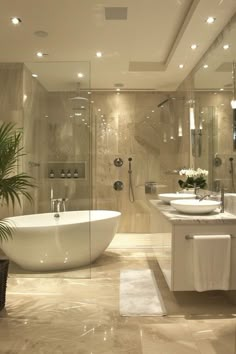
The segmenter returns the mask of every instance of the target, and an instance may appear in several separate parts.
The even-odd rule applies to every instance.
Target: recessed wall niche
[[[86,178],[86,161],[81,161],[79,162],[49,162],[48,165],[47,173],[47,177],[51,179],[72,179],[70,178],[77,179],[81,179],[85,180]]]

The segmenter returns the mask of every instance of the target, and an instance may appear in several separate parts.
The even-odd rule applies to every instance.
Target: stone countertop
[[[196,215],[184,214],[179,212],[169,204],[167,204],[157,199],[158,200],[149,200],[152,206],[160,211],[165,217],[169,221],[173,224],[229,224],[236,224],[236,216],[226,211],[221,214],[219,209],[209,214],[201,215]]]

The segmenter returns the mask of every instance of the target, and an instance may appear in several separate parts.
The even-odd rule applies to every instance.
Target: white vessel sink
[[[161,200],[167,203],[169,203],[174,200],[187,199],[192,199],[196,198],[196,196],[195,194],[181,193],[162,193],[164,194],[159,194],[158,197]]]
[[[188,214],[207,214],[213,211],[217,208],[220,207],[221,203],[220,201],[208,200],[204,200],[200,201],[197,199],[191,199],[187,200],[179,200],[171,201],[171,206],[172,206],[177,210],[183,213]]]

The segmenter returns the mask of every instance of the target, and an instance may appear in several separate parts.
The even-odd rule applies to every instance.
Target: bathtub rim
[[[98,222],[104,220],[108,220],[112,218],[118,218],[121,216],[121,212],[112,210],[98,209],[94,210],[92,209],[90,210],[77,210],[61,212],[59,213],[60,217],[57,218],[53,216],[57,213],[53,212],[43,213],[27,214],[15,216],[4,218],[4,220],[8,221],[10,227],[14,230],[18,228],[31,228],[33,227],[38,228],[61,226],[61,227],[66,226],[78,224]],[[74,219],[69,219],[68,216],[75,217],[77,213],[81,213],[87,215],[88,212],[89,219],[82,219],[78,220]],[[38,224],[40,219],[42,221],[43,216],[51,219],[47,219],[51,222],[49,223]],[[96,218],[92,218],[92,213],[97,214],[104,212],[106,214],[102,217]],[[33,220],[31,223],[29,219]],[[16,223],[21,221],[22,223]],[[27,221],[24,224],[23,221]]]

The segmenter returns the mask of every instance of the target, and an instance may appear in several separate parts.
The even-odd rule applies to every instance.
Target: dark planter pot
[[[4,308],[5,304],[6,296],[6,292],[7,282],[8,272],[9,260],[7,259],[0,259],[0,311]]]

